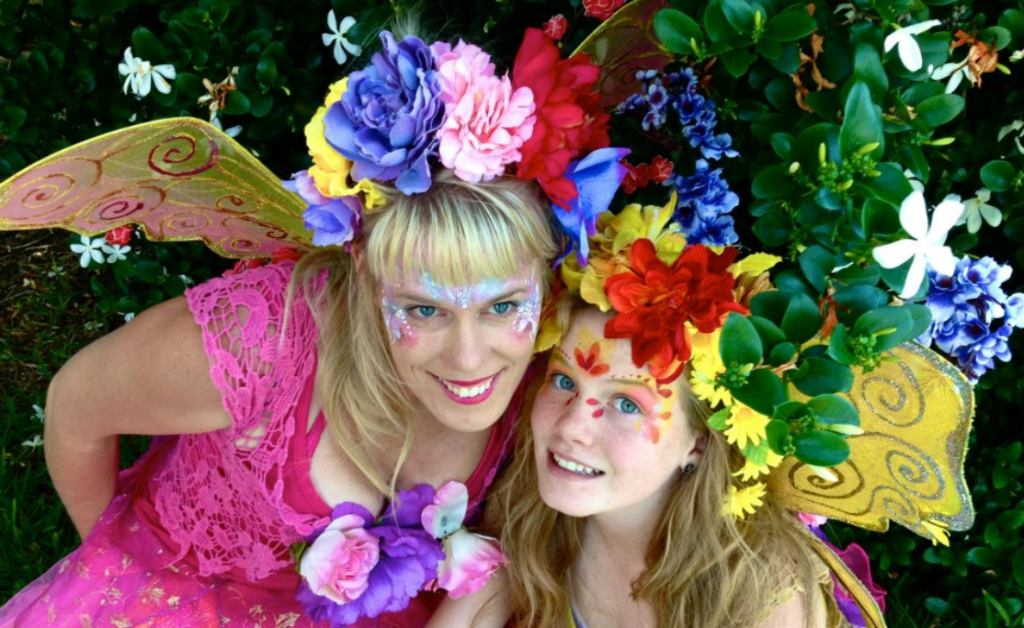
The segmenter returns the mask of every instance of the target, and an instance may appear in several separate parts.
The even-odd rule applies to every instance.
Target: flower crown
[[[390,32],[381,32],[383,50],[373,56],[371,64],[332,84],[325,102],[304,130],[313,165],[284,184],[309,204],[303,216],[316,245],[346,245],[356,237],[363,212],[379,209],[386,199],[377,184],[387,182],[408,196],[429,190],[435,161],[465,181],[479,184],[513,172],[521,179],[535,179],[551,200],[557,218],[572,241],[580,245],[589,226],[582,208],[592,217],[607,208],[627,169],[619,161],[629,151],[609,147],[609,114],[602,110],[595,87],[601,72],[583,52],[563,60],[552,39],[539,29],[527,29],[511,74],[498,75],[489,55],[473,44],[436,42],[430,45],[411,35],[397,41]]]
[[[739,519],[756,510],[767,488],[766,476],[789,456],[801,461],[826,482],[837,480],[830,468],[842,464],[851,454],[845,437],[861,433],[859,410],[841,394],[851,392],[854,365],[870,370],[888,357],[885,352],[923,333],[930,321],[923,306],[897,303],[873,292],[860,303],[844,303],[842,309],[816,303],[808,295],[786,293],[773,286],[769,273],[782,259],[758,252],[739,259],[737,248],[687,244],[681,225],[671,221],[676,203],[675,193],[664,207],[628,205],[617,214],[606,212],[599,215],[594,235],[589,238],[589,264],[569,258],[561,267],[561,286],[613,316],[605,325],[605,337],[631,340],[633,363],[648,368],[661,385],[677,380],[689,365],[689,379],[694,393],[714,410],[707,422],[743,454],[747,463],[735,473],[724,511]],[[563,335],[549,305],[538,339],[538,351],[553,347]],[[791,286],[795,277],[784,271],[777,279]],[[861,352],[853,357],[850,346]]]

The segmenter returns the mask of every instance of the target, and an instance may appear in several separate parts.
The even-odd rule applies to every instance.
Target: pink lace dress
[[[320,415],[307,433],[318,330],[302,299],[295,299],[287,326],[282,324],[290,264],[257,268],[196,287],[187,294],[188,303],[202,331],[213,380],[234,423],[231,428],[206,434],[157,437],[144,457],[120,474],[117,495],[81,546],[16,595],[0,611],[0,628],[157,628],[274,628],[323,626],[309,619],[294,598],[299,581],[288,547],[328,522],[331,509],[314,490],[309,474],[310,457],[325,428]],[[507,451],[521,393],[494,429],[483,458],[467,484],[474,512]],[[420,593],[405,611],[358,622],[357,627],[403,628],[423,625],[440,599],[439,594]]]

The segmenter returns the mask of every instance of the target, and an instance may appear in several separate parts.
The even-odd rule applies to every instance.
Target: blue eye
[[[564,391],[572,392],[576,390],[575,384],[572,379],[563,374],[557,373],[553,377],[553,382],[556,387],[557,388]]]
[[[517,304],[511,301],[504,301],[502,302],[496,303],[491,307],[493,314],[503,315],[509,312],[509,311]]]
[[[419,318],[431,318],[436,314],[437,308],[433,306],[414,306],[408,309],[412,314]]]
[[[636,414],[640,412],[640,408],[636,403],[629,399],[624,397],[618,397],[613,402],[615,409],[625,414]]]

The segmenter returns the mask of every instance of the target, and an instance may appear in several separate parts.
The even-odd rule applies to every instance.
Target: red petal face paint
[[[604,408],[600,408],[596,410],[593,412],[592,417],[596,419],[601,417],[604,413]]]
[[[596,399],[592,398],[588,398],[586,401],[587,404],[591,406],[595,406],[600,405],[600,402]]]

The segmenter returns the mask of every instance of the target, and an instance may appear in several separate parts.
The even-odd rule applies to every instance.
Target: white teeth
[[[575,473],[591,476],[595,476],[600,473],[598,470],[570,461],[564,459],[555,454],[552,454],[553,458],[558,466]]]
[[[489,389],[492,383],[494,378],[492,377],[484,382],[473,387],[466,387],[456,386],[442,379],[438,378],[450,392],[461,398],[472,398],[481,395]]]

